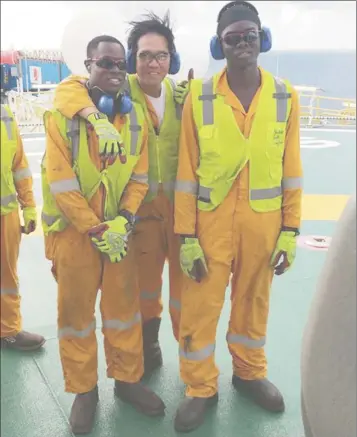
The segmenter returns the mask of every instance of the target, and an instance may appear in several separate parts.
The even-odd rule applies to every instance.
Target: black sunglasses
[[[252,43],[257,41],[259,37],[259,32],[255,31],[256,30],[252,30],[244,33],[239,33],[229,34],[225,35],[222,39],[226,45],[233,47],[237,46],[241,41],[243,41],[247,43]]]
[[[126,60],[120,60],[116,61],[110,58],[104,57],[100,58],[90,58],[86,60],[89,62],[95,62],[96,66],[97,66],[104,69],[109,70],[113,69],[114,67],[118,67],[118,69],[122,71],[126,71],[127,69],[127,64]]]

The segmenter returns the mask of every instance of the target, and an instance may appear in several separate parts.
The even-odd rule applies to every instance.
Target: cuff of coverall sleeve
[[[134,224],[135,220],[135,214],[133,213],[128,209],[121,209],[118,214],[118,216],[122,216],[123,217],[132,225]]]
[[[181,243],[185,243],[185,240],[191,238],[196,238],[198,237],[194,234],[179,234],[179,238]]]
[[[36,205],[35,201],[27,201],[26,203],[22,202],[19,199],[20,207],[20,208],[22,211],[26,209],[33,208],[31,209],[36,209]]]
[[[300,231],[299,228],[290,227],[286,226],[282,226],[281,231],[287,232],[291,232],[295,233],[295,237],[296,236],[300,235]]]
[[[92,230],[94,227],[98,226],[103,223],[98,219],[98,222],[93,222],[89,227],[89,225],[81,227],[80,228],[76,227],[78,231],[79,232],[83,234],[88,234],[88,232]]]
[[[288,228],[285,230],[295,230],[295,229],[299,230],[301,225],[300,220],[294,219],[284,220],[283,218],[282,227],[281,225],[282,229]]]

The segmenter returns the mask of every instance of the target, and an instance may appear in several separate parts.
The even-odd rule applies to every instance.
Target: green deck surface
[[[266,350],[269,362],[269,377],[283,392],[286,403],[286,412],[280,416],[267,413],[236,393],[231,384],[231,362],[225,340],[229,311],[229,294],[227,290],[226,303],[221,318],[217,337],[216,360],[221,372],[219,383],[220,402],[210,411],[204,424],[190,436],[198,437],[304,437],[300,408],[300,347],[303,330],[309,307],[326,253],[299,248],[294,267],[290,272],[274,280],[267,346]],[[35,353],[21,353],[6,350],[1,352],[1,437],[62,437],[73,436],[67,424],[73,396],[65,393],[56,337],[56,285],[50,272],[50,263],[44,259],[43,236],[34,236],[23,239],[19,261],[24,329],[40,333],[46,336],[47,342],[43,350]],[[164,301],[166,305],[160,337],[164,358],[164,367],[155,373],[147,382],[163,399],[167,406],[165,418],[155,419],[146,418],[114,397],[113,390],[113,381],[106,378],[101,331],[97,330],[99,346],[99,379],[100,397],[96,425],[90,437],[169,437],[177,435],[173,428],[173,420],[176,408],[184,393],[184,387],[179,377],[177,345],[172,334],[167,310],[168,294],[168,280],[165,272],[164,285]],[[310,194],[351,194],[355,186],[355,133],[340,133],[332,139],[341,143],[340,147],[325,149],[302,149],[305,172],[305,191]],[[302,234],[333,235],[335,221],[303,221]],[[33,172],[39,172],[39,154],[43,149],[43,141],[25,141],[26,150],[34,155],[30,159]],[[304,132],[302,135],[330,137],[330,133]],[[40,196],[38,178],[35,184],[36,196]]]

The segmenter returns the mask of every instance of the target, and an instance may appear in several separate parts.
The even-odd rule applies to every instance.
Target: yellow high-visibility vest
[[[124,190],[130,179],[147,183],[147,176],[133,175],[133,170],[140,157],[143,137],[143,127],[146,120],[141,105],[134,104],[131,113],[127,115],[128,119],[121,132],[123,143],[127,156],[127,162],[123,165],[117,157],[115,162],[106,169],[99,171],[92,162],[89,153],[87,133],[87,121],[79,117],[75,117],[71,120],[66,118],[58,111],[54,110],[44,112],[44,124],[46,129],[49,112],[55,117],[57,125],[62,136],[68,143],[72,156],[72,166],[77,178],[72,181],[59,181],[52,184],[48,184],[46,173],[46,155],[44,155],[41,166],[43,200],[42,223],[45,236],[53,232],[60,232],[68,226],[68,222],[61,212],[56,203],[54,196],[56,192],[71,191],[79,190],[89,203],[102,182],[106,193],[104,208],[104,217],[105,221],[114,219],[118,215],[120,201]]]
[[[288,81],[279,79],[262,69],[262,88],[260,94],[258,107],[255,116],[249,138],[245,138],[237,125],[231,106],[225,103],[224,96],[220,95],[215,92],[220,73],[205,81],[197,79],[192,80],[190,89],[192,94],[193,114],[198,134],[200,154],[199,166],[197,172],[199,181],[198,194],[198,209],[205,211],[214,210],[226,197],[239,173],[249,160],[249,182],[250,204],[253,210],[260,212],[266,212],[280,209],[282,205],[282,195],[284,187],[283,170],[283,161],[287,123],[291,109],[291,86]]]
[[[1,104],[1,141],[0,145],[1,153],[1,211],[1,215],[6,215],[19,208],[15,183],[23,179],[31,176],[31,172],[29,168],[22,168],[17,171],[12,171],[14,157],[15,157],[18,144],[17,143],[17,128],[13,113],[8,105]]]
[[[159,131],[155,130],[150,115],[148,111],[144,93],[140,86],[136,75],[129,75],[128,80],[130,89],[130,93],[132,100],[140,104],[143,108],[148,125],[149,131],[149,189],[144,201],[147,202],[152,200],[157,196],[159,184],[162,184],[163,190],[169,199],[173,200],[173,196],[177,172],[178,160],[178,149],[181,121],[181,116],[182,110],[181,105],[175,103],[173,95],[175,84],[171,79],[167,78],[162,82],[166,92],[165,111],[163,121]]]

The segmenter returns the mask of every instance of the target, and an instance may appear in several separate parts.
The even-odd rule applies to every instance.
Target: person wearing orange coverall
[[[224,7],[218,18],[217,35],[211,43],[212,55],[219,59],[227,58],[227,67],[207,81],[192,80],[183,111],[175,201],[175,232],[181,236],[181,266],[186,275],[182,291],[182,305],[180,331],[180,364],[181,376],[187,387],[185,396],[177,411],[174,425],[177,431],[191,431],[202,423],[208,406],[218,402],[217,380],[219,373],[214,360],[217,325],[225,298],[225,291],[232,272],[231,293],[231,314],[226,338],[233,361],[233,373],[232,382],[235,389],[248,395],[260,406],[271,412],[281,412],[285,409],[283,395],[267,378],[267,363],[264,351],[269,308],[269,299],[273,274],[283,274],[293,263],[301,219],[302,171],[300,152],[299,97],[288,81],[277,78],[257,65],[258,52],[270,50],[271,40],[267,29],[262,28],[257,10],[247,2],[232,2]]]
[[[19,287],[17,271],[17,267],[21,237],[21,233],[29,234],[35,231],[37,223],[37,214],[32,185],[33,181],[26,156],[24,152],[23,145],[14,116],[8,105],[1,105],[1,229],[1,347],[27,351],[37,350],[45,343],[45,339],[39,335],[27,332],[22,330],[22,321],[20,309],[21,297],[19,293]],[[19,203],[22,210],[24,221],[24,226],[21,230],[19,211]]]
[[[177,170],[178,148],[181,112],[181,93],[186,91],[178,85],[173,88],[173,81],[166,78],[167,74],[178,68],[173,34],[170,28],[168,16],[161,20],[154,14],[150,14],[142,21],[131,23],[128,44],[130,52],[129,61],[136,73],[128,75],[131,97],[142,105],[149,125],[149,190],[138,212],[138,216],[144,219],[136,226],[134,237],[141,295],[141,311],[143,320],[144,366],[146,375],[162,365],[162,354],[158,338],[163,306],[161,297],[162,287],[162,274],[166,258],[168,260],[170,291],[169,309],[175,338],[178,339],[178,332],[180,312],[180,295],[182,274],[179,261],[179,239],[174,234],[173,205],[174,187]],[[55,108],[69,118],[78,115],[85,118],[96,109],[84,85],[85,78],[72,75],[57,86],[54,101]]]
[[[131,235],[137,211],[147,191],[148,151],[148,129],[141,106],[134,104],[129,114],[123,116],[116,112],[110,117],[112,129],[104,135],[101,128],[103,119],[107,123],[108,117],[97,112],[86,120],[78,120],[79,128],[57,111],[53,110],[45,114],[46,138],[46,152],[43,164],[43,180],[44,208],[42,217],[46,240],[46,254],[53,264],[52,271],[58,284],[58,329],[60,353],[65,382],[65,391],[77,394],[71,410],[70,423],[74,434],[86,434],[92,430],[98,400],[97,371],[97,347],[94,312],[98,289],[101,288],[101,309],[107,370],[107,377],[115,379],[115,395],[129,403],[146,415],[153,416],[164,414],[165,405],[160,398],[140,381],[143,374],[143,357],[139,291],[136,281],[136,269],[132,247]],[[118,94],[125,80],[126,74],[125,50],[119,41],[106,35],[95,38],[88,44],[86,66],[89,72],[88,89],[97,88],[119,100]],[[126,164],[118,159],[125,155]],[[100,159],[112,154],[111,159]]]

